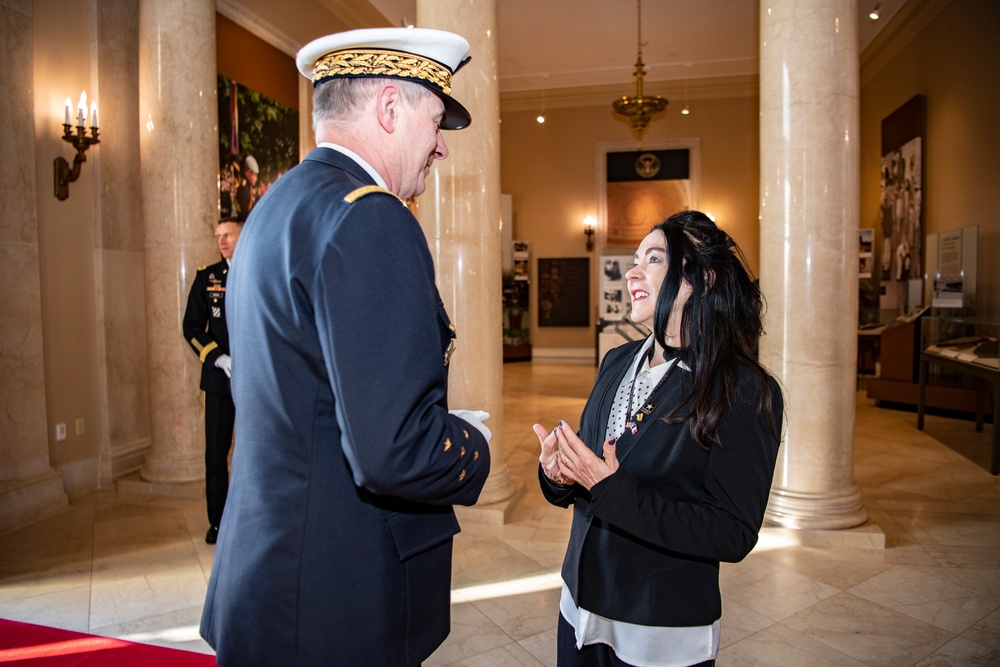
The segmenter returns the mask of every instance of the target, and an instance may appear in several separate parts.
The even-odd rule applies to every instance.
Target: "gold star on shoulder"
[[[444,451],[446,452],[450,450],[452,446],[452,443],[449,437],[444,442]]]

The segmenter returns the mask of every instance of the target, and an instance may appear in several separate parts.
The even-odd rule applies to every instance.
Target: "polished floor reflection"
[[[722,566],[724,617],[719,666],[764,665],[1000,665],[1000,480],[985,469],[990,426],[977,435],[973,422],[929,416],[925,432],[916,431],[914,413],[876,408],[861,392],[857,395],[856,478],[873,521],[885,534],[886,548],[823,548],[790,544],[784,531],[764,529],[759,546],[743,563]],[[202,501],[102,492],[74,500],[66,513],[0,537],[0,617],[205,652],[211,651],[196,633],[214,548],[203,543],[206,526]],[[529,428],[535,420],[549,426],[559,418],[576,421],[595,373],[593,367],[567,364],[518,363],[505,365],[504,450],[511,474],[521,487],[520,498],[504,526],[465,522],[456,542],[451,635],[426,665],[554,665],[560,563],[568,535],[569,513],[545,504],[535,484],[537,441]]]

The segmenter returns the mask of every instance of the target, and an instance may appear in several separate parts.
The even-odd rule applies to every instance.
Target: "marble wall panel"
[[[0,420],[0,483],[11,482],[49,470],[42,347],[41,342],[41,316],[38,299],[39,292],[38,247],[30,244],[0,243],[0,284],[4,285],[0,303],[0,375],[3,379],[0,391],[0,405],[5,418]]]
[[[0,420],[0,533],[63,509],[68,503],[60,476],[51,469],[48,453],[41,305],[40,271],[36,203],[36,163],[34,134],[24,130],[33,126],[34,105],[33,84],[33,53],[31,3],[27,0],[0,0],[0,40],[4,45],[4,66],[0,68],[0,99],[4,100],[5,122],[0,124],[0,216],[0,296],[0,412],[5,417]]]
[[[142,210],[139,138],[138,0],[120,0],[113,3],[96,2],[96,41],[98,72],[98,85],[96,90],[104,132],[100,146],[99,173],[95,179],[98,190],[99,214],[97,246],[107,249],[142,251],[144,239]]]
[[[33,108],[32,79],[33,54],[30,2],[0,2],[0,34],[5,45],[5,66],[0,69],[0,98],[4,98],[8,121],[0,124],[0,193],[0,282],[4,287],[0,295],[0,390],[0,410],[9,417],[0,420],[0,481],[8,482],[49,470],[43,362],[37,217],[35,202],[35,148],[33,135],[21,130],[32,125]]]
[[[0,91],[4,100],[6,122],[0,124],[0,161],[4,166],[0,174],[3,195],[0,199],[0,243],[14,242],[37,244],[37,222],[35,214],[35,195],[34,146],[33,137],[22,130],[31,126],[34,109],[34,98],[32,92],[32,53],[31,4],[29,0],[2,0],[0,4],[0,31],[4,46],[4,66],[0,68]]]
[[[95,229],[99,371],[101,375],[101,411],[105,436],[101,442],[100,483],[102,487],[111,485],[118,476],[137,470],[150,441],[150,419],[149,370],[146,334],[144,266],[144,242],[139,139],[138,0],[125,0],[115,3],[98,3],[95,12],[99,104],[105,129],[95,182],[95,197],[98,209]]]

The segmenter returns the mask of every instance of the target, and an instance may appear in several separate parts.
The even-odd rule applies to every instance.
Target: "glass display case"
[[[926,317],[921,330],[922,342],[921,348],[924,352],[996,370],[1000,367],[998,360],[998,341],[1000,341],[1000,324],[971,319],[940,317]]]
[[[990,405],[993,419],[990,470],[994,475],[1000,474],[1000,436],[995,421],[1000,413],[1000,375],[997,344],[1000,339],[1000,324],[971,319],[927,317],[923,323],[921,339],[920,370],[917,428],[923,430],[925,409],[930,391],[937,385],[972,387],[975,393],[976,431],[983,431],[985,418]],[[988,400],[992,393],[992,401]]]

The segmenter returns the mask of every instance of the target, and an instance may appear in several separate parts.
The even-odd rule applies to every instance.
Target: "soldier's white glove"
[[[231,356],[223,354],[217,358],[214,365],[224,371],[227,376],[227,378],[231,378]]]
[[[489,418],[490,414],[484,411],[472,410],[449,410],[449,414],[453,415],[465,421],[478,430],[484,437],[488,444],[492,435],[490,430],[483,422]]]

